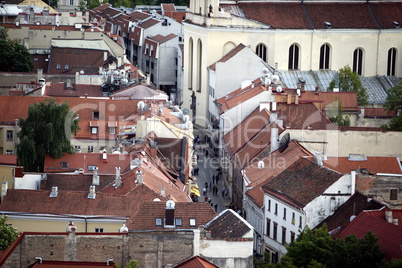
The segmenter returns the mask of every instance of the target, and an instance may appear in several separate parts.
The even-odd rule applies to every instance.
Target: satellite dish
[[[183,114],[185,115],[189,115],[190,113],[189,109],[185,108],[183,110]]]
[[[144,109],[145,105],[146,104],[142,101],[139,101],[137,104],[137,109],[140,110]]]
[[[265,76],[269,75],[269,71],[268,68],[264,67],[263,69],[262,67],[262,74]]]
[[[285,133],[281,139],[279,145],[279,152],[281,153],[285,151],[288,146],[288,145],[290,141],[290,135],[289,133]]]
[[[276,90],[278,93],[282,92],[282,87],[280,86],[279,85],[276,89]]]
[[[258,163],[258,169],[260,169],[260,170],[264,168],[265,166],[265,164],[261,159]]]
[[[190,116],[187,114],[186,113],[183,117],[183,121],[186,122],[190,120]]]
[[[265,80],[265,84],[270,85],[272,81],[270,80],[272,79],[266,78]]]
[[[271,78],[273,83],[277,84],[279,81],[279,76],[277,75],[273,75]]]

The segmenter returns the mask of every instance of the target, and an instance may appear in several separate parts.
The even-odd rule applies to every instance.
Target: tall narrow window
[[[256,48],[256,54],[265,62],[267,62],[267,47],[263,44],[258,44]]]
[[[353,56],[353,72],[358,73],[356,74],[362,75],[363,61],[363,50],[360,48],[359,48],[355,50]]]
[[[325,44],[321,46],[320,53],[320,58],[319,69],[329,69],[330,51],[330,46],[327,44]]]
[[[267,207],[268,211],[271,211],[271,201],[269,198],[268,203],[268,209]]]
[[[188,59],[189,63],[188,74],[188,89],[191,90],[192,90],[193,86],[193,51],[193,41],[191,37],[189,40],[189,52]]]
[[[393,188],[391,189],[390,190],[390,200],[397,200],[398,198],[398,190],[397,188]]]
[[[285,244],[286,242],[286,228],[284,227],[282,227],[282,244]]]
[[[299,69],[299,46],[296,44],[292,44],[289,49],[289,56],[288,69],[292,70],[296,70]]]
[[[283,219],[286,220],[286,208],[284,208],[283,211]]]
[[[270,236],[270,226],[271,220],[267,218],[266,221],[266,234],[269,238]]]
[[[387,76],[395,76],[396,56],[396,52],[397,54],[396,48],[392,48],[388,50],[388,54],[387,71]]]
[[[275,203],[275,209],[274,214],[277,215],[278,213],[278,205],[279,204]]]
[[[277,238],[277,223],[274,222],[273,229],[273,240],[275,240],[276,242]]]
[[[198,59],[197,82],[197,91],[200,92],[201,92],[202,78],[202,43],[200,39],[199,38],[198,42],[197,61]]]

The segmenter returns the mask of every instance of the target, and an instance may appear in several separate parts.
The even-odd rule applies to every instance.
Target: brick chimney
[[[393,215],[392,210],[389,210],[385,211],[385,219],[390,223],[394,222],[393,221]]]

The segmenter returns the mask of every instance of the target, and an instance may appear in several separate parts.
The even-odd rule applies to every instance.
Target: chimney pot
[[[94,185],[91,185],[89,189],[89,191],[88,198],[90,199],[94,199],[96,198],[95,187]]]
[[[58,195],[58,187],[57,186],[53,186],[52,189],[50,196],[51,197],[57,197]]]

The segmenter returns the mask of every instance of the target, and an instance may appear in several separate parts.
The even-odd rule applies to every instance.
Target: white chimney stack
[[[277,127],[272,127],[271,130],[271,138],[270,142],[271,146],[271,152],[272,152],[278,149],[279,147],[279,136],[278,131],[279,131]]]
[[[120,167],[116,167],[116,180],[119,176],[120,178],[120,172],[121,168]]]
[[[58,187],[57,186],[53,186],[50,194],[50,197],[57,197],[58,195]]]
[[[162,197],[166,197],[165,188],[161,188],[161,195]]]
[[[93,171],[92,184],[93,185],[98,185],[100,184],[100,180],[98,174],[98,169],[96,166]]]
[[[122,182],[121,177],[117,177],[114,184],[112,185],[116,188],[117,188],[121,186]]]
[[[91,185],[89,189],[89,191],[88,198],[91,199],[95,199],[96,195],[95,190],[95,186],[93,185]]]
[[[139,169],[136,173],[137,177],[136,175],[137,179],[136,180],[137,185],[140,184],[144,183],[143,182],[143,175],[141,171]]]
[[[2,189],[1,198],[2,200],[4,196],[6,196],[8,188],[8,181],[4,180],[2,183]]]

